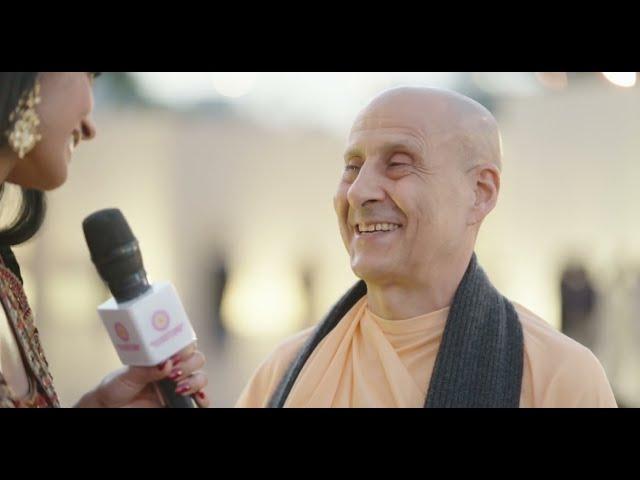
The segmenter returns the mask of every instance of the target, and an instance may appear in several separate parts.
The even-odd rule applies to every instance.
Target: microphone
[[[134,366],[151,366],[158,365],[195,341],[196,337],[180,299],[173,285],[167,282],[149,283],[145,271],[138,243],[120,209],[104,209],[87,216],[82,224],[86,242],[93,262],[99,274],[114,296],[98,307],[98,312],[108,332],[122,364]],[[175,394],[176,382],[169,379],[162,379],[157,384],[167,406],[171,408],[195,408],[194,398]]]

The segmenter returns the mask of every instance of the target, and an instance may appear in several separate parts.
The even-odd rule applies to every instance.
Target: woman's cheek
[[[32,157],[28,159],[32,162],[32,166],[29,170],[34,178],[29,179],[29,182],[36,188],[44,190],[50,190],[58,187],[66,181],[67,175],[67,164],[68,152],[65,151],[66,146],[64,140],[58,136],[49,135],[41,141],[34,151]]]

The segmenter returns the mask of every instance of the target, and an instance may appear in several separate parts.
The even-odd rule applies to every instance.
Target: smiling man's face
[[[448,104],[452,99],[427,94],[421,89],[407,89],[378,97],[358,116],[351,130],[345,155],[345,169],[334,199],[341,235],[351,259],[351,267],[358,277],[377,284],[394,283],[409,283],[430,265],[439,264],[468,244],[470,232],[469,213],[473,206],[475,197],[473,185],[467,174],[474,159],[466,159],[464,144],[468,139],[458,130],[458,115],[453,114]]]

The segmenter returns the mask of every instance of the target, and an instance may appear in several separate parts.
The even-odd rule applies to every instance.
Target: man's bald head
[[[345,168],[334,199],[342,237],[351,258],[352,270],[369,285],[403,285],[410,288],[428,284],[427,278],[454,265],[466,268],[483,220],[496,205],[500,184],[501,148],[497,124],[490,112],[478,103],[460,94],[433,88],[403,87],[385,91],[373,99],[358,115],[351,130],[344,156]]]
[[[454,92],[440,89],[423,87],[397,87],[380,93],[361,111],[354,122],[351,133],[365,129],[390,127],[404,124],[417,130],[431,148],[451,148],[464,167],[469,168],[482,163],[492,163],[501,169],[502,165],[501,141],[497,122],[491,113],[483,106],[470,98]]]

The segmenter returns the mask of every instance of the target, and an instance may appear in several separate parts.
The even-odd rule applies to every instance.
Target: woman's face
[[[40,103],[35,107],[40,120],[38,131],[42,138],[30,152],[22,159],[18,159],[6,180],[24,187],[42,190],[52,190],[63,184],[67,177],[67,168],[76,147],[81,140],[90,140],[96,135],[95,126],[91,118],[93,103],[92,86],[94,75],[88,72],[41,72],[38,77],[40,84]]]

